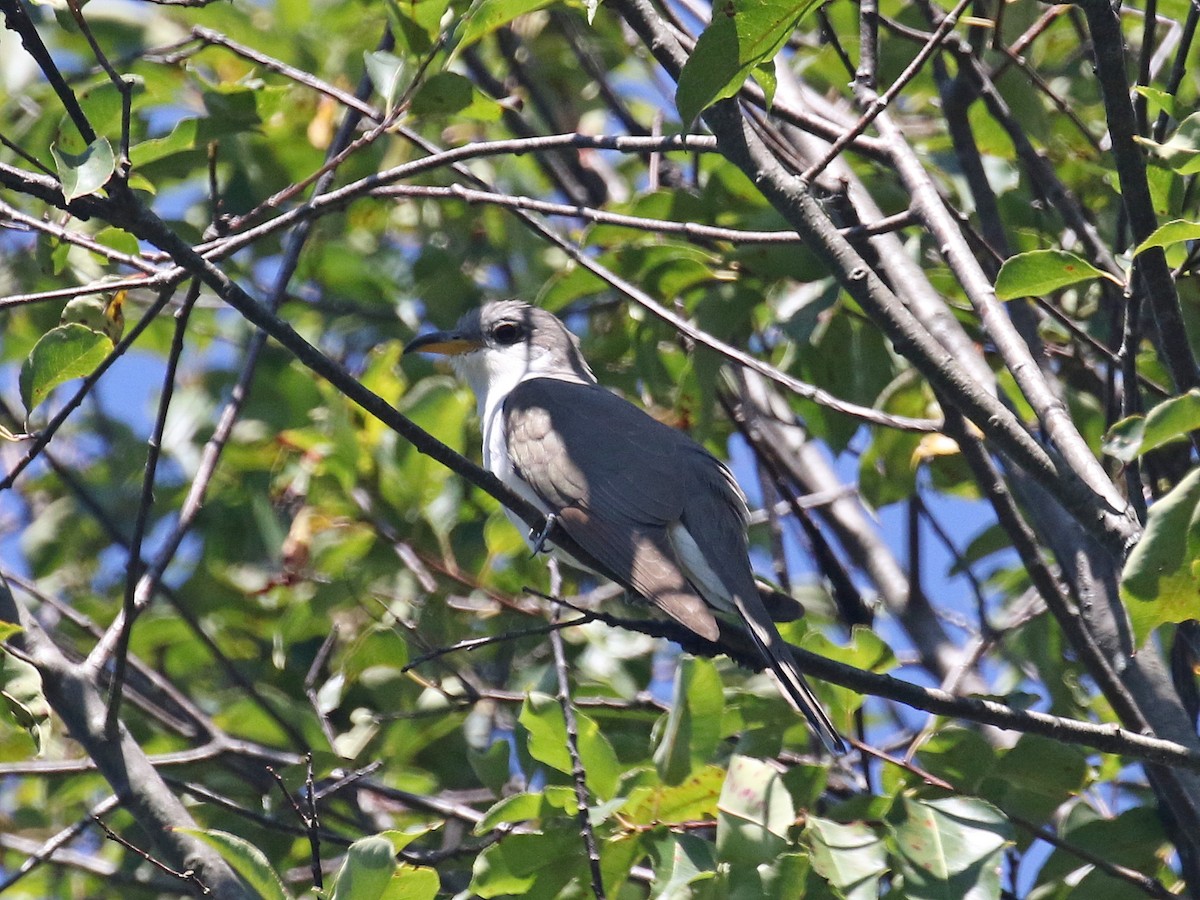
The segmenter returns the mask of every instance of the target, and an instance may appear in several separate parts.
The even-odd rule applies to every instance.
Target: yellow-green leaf
[[[462,32],[454,51],[455,55],[494,31],[504,26],[519,16],[542,8],[551,4],[554,0],[482,0],[472,5],[465,15],[461,24]]]
[[[1181,122],[1173,135],[1166,142],[1160,143],[1147,139],[1140,139],[1141,143],[1145,144],[1152,154],[1160,159],[1162,163],[1180,175],[1191,175],[1200,172],[1200,113],[1193,113]]]
[[[230,866],[265,900],[291,900],[291,896],[285,888],[282,880],[272,867],[263,852],[243,838],[221,830],[193,828],[175,828],[176,831],[193,835],[216,849]]]
[[[1105,278],[1120,285],[1118,279],[1081,258],[1069,252],[1055,249],[1033,251],[1012,256],[1004,262],[996,279],[995,292],[998,300],[1005,301],[1023,297],[1043,295],[1079,282],[1099,278]]]
[[[529,733],[529,752],[536,759],[566,774],[571,774],[573,769],[568,748],[565,721],[558,701],[547,695],[534,692],[528,696],[518,719]],[[620,764],[612,747],[593,719],[576,711],[579,754],[587,774],[587,786],[603,801],[613,796],[624,767]]]
[[[1196,618],[1200,593],[1200,467],[1151,507],[1145,534],[1128,558],[1122,573],[1120,593],[1127,606],[1138,647],[1159,625]]]
[[[55,387],[67,381],[91,374],[113,348],[113,341],[105,335],[78,323],[70,323],[51,329],[35,345],[22,367],[19,379],[20,392],[27,411],[32,412]]]
[[[1200,222],[1178,219],[1160,226],[1135,249],[1134,256],[1154,247],[1163,247],[1200,238]]]
[[[331,896],[331,900],[379,900],[388,888],[397,868],[393,843],[386,836],[374,835],[354,842],[348,849],[342,866],[338,873]]]
[[[1115,423],[1105,436],[1103,447],[1105,453],[1124,462],[1128,462],[1168,442],[1185,438],[1187,434],[1200,428],[1200,389],[1192,389],[1188,393],[1167,400],[1157,406],[1146,416],[1132,416]]]
[[[773,93],[773,73],[759,67],[774,58],[802,19],[820,5],[817,0],[725,0],[714,5],[710,24],[700,36],[679,77],[676,95],[676,104],[682,124],[689,126],[701,112],[716,101],[732,96],[740,90],[747,77],[758,69],[756,76],[768,94]]]

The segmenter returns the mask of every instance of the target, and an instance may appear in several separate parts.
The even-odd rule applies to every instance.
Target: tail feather
[[[835,756],[847,753],[847,747],[798,668],[786,644],[778,633],[765,610],[755,597],[746,601],[735,594],[734,603],[763,658],[778,681],[784,696],[796,711],[802,714],[827,750]]]

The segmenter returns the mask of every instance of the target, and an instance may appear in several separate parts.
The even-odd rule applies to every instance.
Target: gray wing
[[[620,580],[697,634],[716,642],[720,631],[710,609],[683,571],[667,529],[680,522],[693,537],[700,535],[705,560],[731,597],[717,606],[731,605],[783,689],[785,696],[806,718],[832,753],[844,752],[844,746],[804,678],[759,598],[748,558],[744,500],[729,470],[688,436],[661,423],[599,385],[542,378],[522,382],[507,397],[503,408],[507,450],[515,471],[556,514],[567,532]]]
[[[516,472],[558,516],[564,529],[616,577],[685,626],[709,640],[716,640],[720,632],[710,610],[683,574],[667,536],[667,526],[681,520],[689,491],[687,471],[704,457],[719,469],[722,465],[695,442],[599,386],[549,379],[532,379],[519,384],[504,401],[507,450]]]

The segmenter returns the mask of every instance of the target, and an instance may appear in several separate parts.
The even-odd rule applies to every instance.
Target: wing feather
[[[521,384],[506,397],[504,412],[508,453],[515,471],[558,516],[563,527],[617,578],[685,626],[709,640],[716,640],[720,632],[712,613],[682,571],[666,533],[667,525],[679,521],[686,498],[679,479],[682,454],[705,452],[686,437],[599,386],[548,379],[531,379]]]

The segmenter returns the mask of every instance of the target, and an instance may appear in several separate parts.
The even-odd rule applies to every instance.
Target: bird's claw
[[[546,517],[544,526],[540,532],[535,536],[531,530],[532,546],[532,555],[531,557],[543,552],[545,544],[551,532],[558,520],[557,514],[549,513]]]

